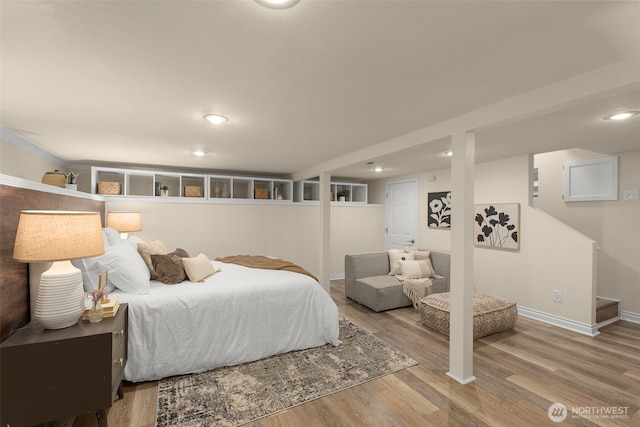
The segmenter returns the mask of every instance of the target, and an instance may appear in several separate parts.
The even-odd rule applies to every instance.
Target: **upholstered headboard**
[[[104,223],[105,202],[101,198],[82,193],[75,195],[68,190],[11,177],[0,175],[0,342],[5,340],[16,329],[24,325],[30,321],[29,283],[28,264],[17,262],[12,259],[15,238],[21,210],[68,210],[100,212]]]

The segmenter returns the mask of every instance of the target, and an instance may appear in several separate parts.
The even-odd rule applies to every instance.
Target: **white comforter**
[[[214,267],[222,270],[201,283],[185,282],[174,285],[166,285],[156,281],[151,281],[151,292],[146,295],[137,295],[114,291],[111,295],[128,304],[129,326],[128,360],[124,373],[125,379],[134,382],[159,379],[167,376],[206,371],[217,367],[238,364],[256,360],[280,353],[328,344],[339,345],[338,309],[334,302],[316,281],[304,275],[287,271],[256,269],[213,261]]]

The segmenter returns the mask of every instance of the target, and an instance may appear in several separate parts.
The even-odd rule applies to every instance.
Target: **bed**
[[[110,295],[129,305],[129,360],[125,368],[125,379],[133,382],[159,379],[168,376],[209,370],[221,366],[238,364],[256,360],[280,353],[328,344],[338,345],[338,309],[329,296],[315,280],[302,274],[285,271],[256,269],[237,265],[211,261],[221,271],[199,283],[186,281],[173,285],[166,285],[158,281],[151,281],[149,295],[135,295],[116,290]]]
[[[150,279],[150,272],[135,249],[139,240],[133,236],[123,242],[115,229],[105,229],[105,254],[92,260],[74,260],[74,265],[82,267],[85,287],[88,291],[97,287],[98,275],[104,269],[109,270],[110,294],[129,306],[130,336],[125,378],[131,381],[153,380],[173,375],[202,371],[225,365],[238,364],[284,352],[328,344],[338,345],[338,310],[329,296],[314,279],[301,274],[284,271],[258,270],[231,264],[209,261],[219,272],[200,283],[187,281],[172,286]],[[26,264],[14,261],[11,257],[20,211],[24,209],[48,209],[105,212],[105,201],[98,197],[0,174],[0,230],[0,241],[2,250],[0,284],[0,342],[30,321],[29,275]],[[120,285],[117,290],[112,283]]]
[[[108,270],[110,298],[117,298],[119,302],[128,304],[129,331],[128,359],[124,373],[125,380],[136,382],[155,380],[170,376],[206,371],[218,367],[249,362],[281,353],[329,344],[339,345],[338,307],[316,280],[307,275],[289,271],[254,268],[209,259],[201,253],[213,273],[200,282],[185,280],[175,284],[165,284],[158,280],[150,280],[149,269],[136,249],[139,240],[122,241],[114,231],[105,228],[106,254],[99,257],[73,261],[83,271],[85,288],[89,290],[96,287],[95,279],[99,271]],[[165,259],[175,252],[185,256],[178,250],[161,257]]]

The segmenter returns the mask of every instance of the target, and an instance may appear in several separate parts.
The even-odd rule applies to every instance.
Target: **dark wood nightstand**
[[[35,425],[95,411],[100,426],[107,426],[107,410],[117,398],[122,398],[121,384],[127,357],[128,327],[127,304],[121,304],[116,315],[96,323],[81,320],[74,326],[58,330],[46,330],[38,323],[32,323],[18,330],[0,345],[0,380],[1,400],[0,425],[13,427]]]

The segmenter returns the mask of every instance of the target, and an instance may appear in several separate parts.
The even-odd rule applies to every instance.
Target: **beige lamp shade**
[[[140,212],[125,212],[113,211],[107,213],[107,226],[113,228],[121,233],[142,231],[141,215]]]
[[[34,318],[47,329],[60,329],[77,324],[84,309],[84,293],[82,272],[70,263],[71,259],[100,256],[104,253],[104,243],[100,212],[44,211],[21,211],[15,242],[13,258],[21,262],[55,262],[48,270],[41,274],[37,295],[29,296],[36,299],[34,314]]]
[[[24,262],[44,262],[66,260],[97,256],[104,254],[104,245],[100,212],[54,211],[34,211],[21,211],[15,242],[13,258],[17,261]]]

